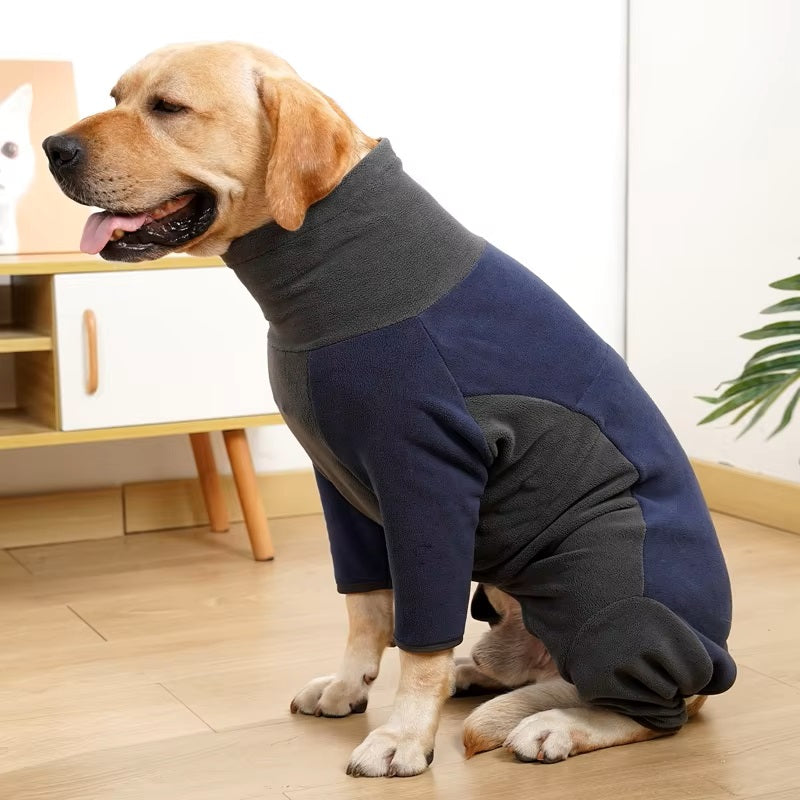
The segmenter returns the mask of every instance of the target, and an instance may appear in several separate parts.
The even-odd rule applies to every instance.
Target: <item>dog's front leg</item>
[[[369,688],[377,676],[383,651],[392,642],[393,620],[393,594],[391,590],[379,590],[371,592],[348,594],[346,598],[349,622],[349,634],[341,667],[336,674],[313,679],[291,702],[291,711],[310,715],[330,717],[341,717],[366,711]]]
[[[355,776],[412,776],[423,772],[433,760],[435,737],[443,704],[452,693],[455,676],[453,653],[451,649],[434,653],[400,652],[401,676],[391,715],[386,723],[370,733],[361,745],[353,752],[346,773]]]

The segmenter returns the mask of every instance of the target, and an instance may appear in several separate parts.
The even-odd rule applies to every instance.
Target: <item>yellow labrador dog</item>
[[[270,377],[282,414],[313,459],[328,523],[339,591],[345,592],[350,632],[340,670],[307,684],[290,703],[292,712],[333,718],[364,710],[386,646],[400,647],[401,675],[391,717],[352,752],[347,772],[366,776],[415,776],[431,764],[441,707],[456,689],[505,692],[476,709],[465,722],[466,755],[505,746],[523,761],[548,761],[675,732],[710,694],[726,690],[734,679],[725,644],[730,613],[724,564],[687,462],[656,410],[613,353],[531,274],[463,228],[405,175],[389,144],[364,134],[331,99],[301,79],[285,61],[256,47],[229,43],[174,46],[152,53],[122,76],[112,91],[116,108],[90,117],[44,142],[52,173],[70,199],[104,209],[88,220],[81,248],[113,261],[149,260],[174,251],[223,256],[263,307],[270,324]],[[452,653],[462,636],[472,578],[481,582],[472,611],[492,625],[469,659],[456,664]],[[648,444],[630,437],[634,419],[648,432]],[[618,388],[612,404],[603,382],[607,379]],[[506,377],[487,384],[501,366]]]

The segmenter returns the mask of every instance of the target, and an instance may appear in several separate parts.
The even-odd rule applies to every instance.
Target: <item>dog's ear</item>
[[[302,225],[307,209],[330,192],[337,184],[347,169],[354,142],[351,127],[332,102],[323,95],[296,77],[277,78],[264,76],[260,78],[260,97],[269,122],[271,140],[269,146],[265,192],[269,213],[280,226],[289,230],[296,230]]]

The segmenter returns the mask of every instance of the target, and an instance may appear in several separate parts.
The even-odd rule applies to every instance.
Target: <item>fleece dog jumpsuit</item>
[[[281,413],[314,462],[328,530],[338,590],[345,593],[394,588],[396,645],[412,652],[452,648],[462,640],[472,579],[497,586],[520,601],[526,628],[545,643],[564,678],[574,684],[583,700],[624,713],[652,729],[675,730],[686,721],[683,696],[724,692],[734,683],[735,666],[725,647],[732,616],[729,581],[713,526],[687,458],[665,420],[618,355],[534,274],[460,225],[404,172],[388,141],[384,140],[324,199],[312,206],[297,233],[269,224],[235,241],[224,258],[261,306],[270,324],[270,380]]]

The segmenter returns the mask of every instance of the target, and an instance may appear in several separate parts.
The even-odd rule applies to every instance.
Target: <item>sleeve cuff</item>
[[[341,594],[362,593],[379,590],[393,589],[391,582],[382,581],[384,582],[367,582],[359,583],[337,584],[337,591]]]
[[[395,639],[396,646],[403,651],[423,653],[434,652],[451,649],[459,645],[463,640],[463,635],[457,638],[446,642],[427,645],[416,645],[406,644]]]

